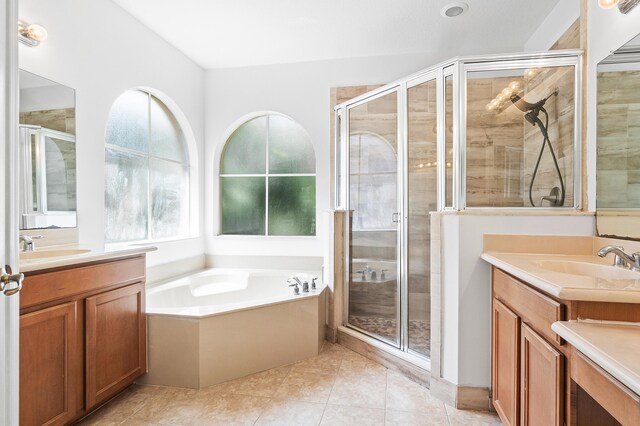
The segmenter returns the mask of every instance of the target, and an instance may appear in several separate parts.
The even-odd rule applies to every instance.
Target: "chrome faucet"
[[[22,251],[26,252],[30,252],[35,251],[36,247],[35,244],[34,239],[41,239],[45,237],[41,235],[30,236],[28,235],[20,235],[19,238],[19,242],[20,242],[24,243]]]
[[[288,278],[287,283],[291,283],[290,284],[289,286],[294,287],[294,290],[295,294],[299,294],[299,291],[298,286],[302,287],[302,291],[305,292],[309,292],[309,284],[306,280],[303,284],[298,277],[295,276]]]
[[[613,265],[619,267],[625,267],[635,271],[640,271],[640,252],[637,252],[630,255],[625,252],[623,247],[614,245],[609,245],[600,249],[597,254],[600,257],[604,257],[610,253],[613,253],[615,256]]]

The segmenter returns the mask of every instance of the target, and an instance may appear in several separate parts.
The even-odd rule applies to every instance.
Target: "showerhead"
[[[510,99],[515,106],[523,112],[527,112],[537,110],[539,111],[543,107],[547,100],[553,96],[558,95],[560,89],[556,88],[549,96],[533,104],[526,101],[517,94],[511,95]]]
[[[510,99],[513,104],[520,110],[525,113],[525,117],[531,124],[535,124],[535,117],[537,117],[540,111],[544,111],[544,106],[547,100],[553,96],[558,96],[559,90],[557,87],[550,95],[534,104],[530,103],[526,101],[521,97],[517,94],[511,95]]]

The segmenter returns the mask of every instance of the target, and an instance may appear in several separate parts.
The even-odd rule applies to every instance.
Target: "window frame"
[[[315,147],[309,134],[303,126],[297,121],[287,115],[272,111],[265,111],[251,114],[245,116],[235,122],[227,133],[224,142],[221,146],[219,157],[216,162],[216,174],[218,195],[216,208],[218,213],[217,218],[217,231],[213,234],[217,237],[228,238],[263,238],[280,239],[284,238],[305,239],[316,239],[318,235],[318,213],[317,209],[318,201],[318,167]],[[313,235],[269,235],[269,177],[314,177],[315,198],[314,202],[315,206],[315,231]],[[223,219],[222,200],[223,196],[222,185],[222,178],[244,178],[255,177],[264,178],[265,186],[265,230],[264,234],[226,234],[222,232],[223,228]],[[310,146],[312,147],[314,155],[314,173],[269,173],[269,142],[270,116],[279,116],[290,120],[294,123],[299,126],[304,133]],[[249,173],[245,174],[239,173],[222,173],[222,163],[224,159],[225,150],[230,139],[237,130],[247,123],[253,120],[263,117],[266,117],[265,168],[265,173]]]
[[[146,152],[107,143],[105,130],[105,137],[104,150],[106,167],[107,150],[115,151],[144,158],[147,162],[147,219],[146,230],[147,238],[122,241],[106,241],[106,230],[107,226],[105,217],[105,245],[135,244],[172,242],[190,239],[198,237],[197,194],[197,168],[193,162],[194,153],[192,147],[194,135],[183,114],[174,102],[166,96],[152,88],[142,87],[135,87],[124,91],[114,99],[107,118],[107,124],[111,116],[111,109],[118,99],[127,92],[136,91],[141,92],[147,96],[147,110],[149,126],[148,131],[149,150]],[[152,213],[153,205],[152,201],[151,164],[153,160],[163,161],[186,168],[187,206],[186,218],[187,224],[187,232],[177,236],[158,238],[152,238]],[[182,138],[185,161],[183,162],[158,156],[151,153],[152,138],[151,119],[151,107],[152,97],[162,104],[172,116],[182,132]],[[107,212],[105,204],[103,211]],[[106,182],[106,176],[102,182]]]

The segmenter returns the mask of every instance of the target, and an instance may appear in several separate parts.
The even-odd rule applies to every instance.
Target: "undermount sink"
[[[39,250],[27,252],[20,252],[20,260],[35,260],[51,258],[56,257],[61,257],[77,255],[84,254],[92,251],[88,249],[59,249],[55,250]]]
[[[640,280],[640,272],[638,272],[623,268],[587,262],[571,261],[564,261],[547,260],[536,262],[536,266],[549,271],[575,275],[605,279]]]

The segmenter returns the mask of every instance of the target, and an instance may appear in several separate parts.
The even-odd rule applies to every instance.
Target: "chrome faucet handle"
[[[299,295],[300,293],[299,285],[296,283],[292,283],[294,284],[289,284],[289,287],[294,287],[294,293],[295,295]]]
[[[317,279],[318,281],[318,277],[314,277],[313,279],[312,277],[311,288],[312,290],[316,290],[317,289],[316,284]]]
[[[309,285],[308,281],[304,281],[302,285],[302,291],[308,293],[309,291]]]
[[[636,271],[640,271],[640,252],[635,252],[631,255],[634,259],[634,263],[635,264],[631,265],[631,269]]]

